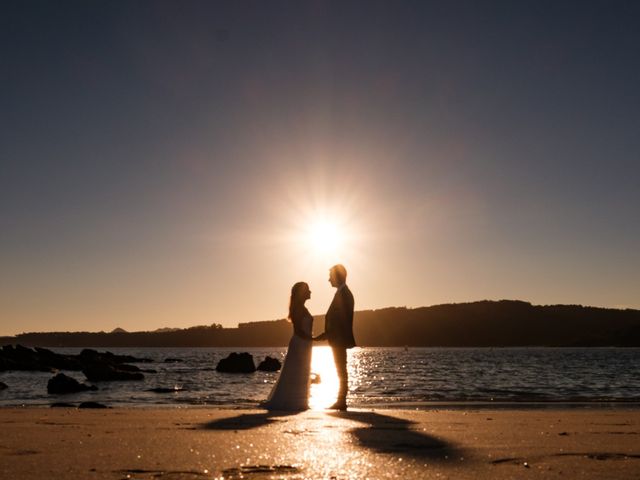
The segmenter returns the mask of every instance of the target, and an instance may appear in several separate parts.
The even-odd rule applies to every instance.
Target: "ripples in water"
[[[353,406],[395,406],[420,402],[505,402],[640,401],[640,348],[519,348],[497,349],[463,348],[356,348],[349,351],[350,401]],[[113,348],[112,352],[152,358],[156,363],[148,366],[157,370],[157,374],[146,374],[143,382],[119,382],[97,383],[99,391],[60,396],[47,395],[46,384],[52,374],[37,372],[2,372],[0,380],[9,385],[9,389],[0,392],[0,405],[46,405],[56,401],[75,402],[97,400],[115,406],[136,406],[165,405],[169,406],[214,405],[251,406],[266,398],[278,373],[258,372],[247,375],[223,374],[215,371],[216,362],[233,351],[250,351],[257,363],[268,355],[284,360],[286,348],[223,349],[219,348]],[[333,402],[338,387],[330,348],[314,347],[312,371],[321,375],[321,383],[311,385],[311,406],[322,409]],[[159,387],[184,389],[169,393],[154,393],[147,390]],[[64,372],[81,381],[85,380],[81,372]],[[78,353],[80,349],[54,349],[62,353]],[[183,359],[178,363],[163,363],[166,357]]]

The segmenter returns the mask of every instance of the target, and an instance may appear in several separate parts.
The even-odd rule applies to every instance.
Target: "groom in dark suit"
[[[355,346],[353,331],[354,298],[346,283],[347,272],[343,265],[339,264],[332,267],[329,272],[329,282],[337,289],[332,302],[325,316],[325,332],[315,338],[315,340],[327,340],[332,349],[340,386],[337,401],[330,409],[346,410],[347,406],[346,399],[348,388],[347,350]]]

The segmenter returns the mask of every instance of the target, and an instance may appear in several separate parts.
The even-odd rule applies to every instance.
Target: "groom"
[[[348,388],[347,349],[355,346],[353,331],[354,298],[346,283],[347,272],[343,265],[339,264],[332,267],[329,272],[329,281],[333,287],[337,289],[332,302],[325,316],[325,332],[313,339],[316,340],[327,340],[332,349],[337,372],[340,384],[337,402],[329,408],[339,410],[346,410],[347,406],[346,399]]]

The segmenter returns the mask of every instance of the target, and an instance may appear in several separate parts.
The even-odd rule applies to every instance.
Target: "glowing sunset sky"
[[[346,265],[357,309],[509,298],[544,304],[563,303],[640,308],[640,2],[535,1],[509,2],[123,2],[89,1],[33,2],[24,0],[0,4],[0,334],[54,330],[138,330],[283,318],[291,284],[302,279],[311,283],[310,311],[324,313],[333,293],[327,281],[327,269],[338,260]],[[318,240],[322,223],[341,237]]]

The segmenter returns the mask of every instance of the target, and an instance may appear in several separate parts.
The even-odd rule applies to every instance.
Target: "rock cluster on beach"
[[[78,408],[83,409],[103,409],[112,408],[108,406],[98,402],[88,401],[84,401],[86,402],[81,402],[78,407]]]
[[[59,373],[50,379],[47,384],[47,392],[50,394],[61,394],[74,393],[91,390],[92,391],[99,390],[95,386],[83,384],[72,378],[62,373]]]
[[[52,371],[55,369],[62,368],[70,370],[79,370],[77,362],[63,356],[58,356],[52,352],[50,357],[47,353],[42,354],[36,350],[34,350],[18,345],[14,346],[10,345],[5,345],[0,350],[0,371],[20,370],[23,371]]]
[[[254,373],[256,370],[252,355],[246,352],[238,353],[233,352],[227,357],[220,360],[216,367],[216,371],[227,373]]]
[[[127,363],[146,363],[153,361],[145,358],[138,358],[127,355],[117,355],[110,352],[100,352],[90,349],[83,349],[79,355],[69,355],[59,354],[44,348],[36,347],[32,349],[19,345],[6,345],[0,349],[0,371],[13,370],[54,372],[59,370],[82,371],[90,381],[139,380],[145,379],[139,367]],[[64,389],[65,385],[71,388],[70,383],[62,384],[63,380],[58,380]]]
[[[234,352],[219,361],[216,367],[217,372],[230,373],[252,373],[257,370],[261,371],[274,372],[280,370],[281,366],[281,362],[275,358],[267,356],[256,368],[252,355],[247,352],[238,353]]]
[[[280,370],[282,365],[278,359],[268,356],[258,365],[257,370],[262,371],[275,372]]]
[[[89,380],[94,382],[101,381],[117,381],[140,380],[144,380],[144,375],[139,371],[138,367],[122,364],[123,365],[104,363],[93,363],[86,366],[82,371]]]
[[[141,380],[145,378],[143,373],[158,373],[152,369],[142,369],[131,363],[148,363],[154,360],[143,358],[138,358],[128,355],[119,355],[106,351],[102,352],[92,349],[84,349],[78,354],[60,354],[41,347],[30,348],[20,345],[6,345],[0,348],[0,371],[50,372],[54,374],[47,382],[47,392],[52,395],[57,395],[98,390],[98,387],[81,382],[59,371],[64,370],[82,372],[90,382],[99,382],[133,380]],[[274,372],[281,370],[282,362],[276,358],[268,356],[256,366],[253,356],[247,352],[238,353],[234,352],[219,361],[215,371],[226,373],[249,374],[257,371]],[[184,391],[182,387],[165,387],[160,385],[145,391],[161,394],[169,394]],[[167,357],[163,363],[180,363],[183,359]],[[51,406],[75,406],[67,403],[55,403]],[[0,382],[0,390],[8,388],[6,384]]]
[[[0,350],[0,371],[18,370],[23,371],[37,371],[52,372],[58,370],[83,371],[88,365],[103,364],[116,366],[122,370],[132,369],[139,371],[138,367],[130,366],[124,366],[128,363],[145,363],[153,361],[145,358],[138,358],[127,355],[117,355],[110,352],[100,352],[90,349],[83,349],[79,355],[71,355],[59,354],[44,348],[37,347],[33,349],[19,345],[5,345]]]

